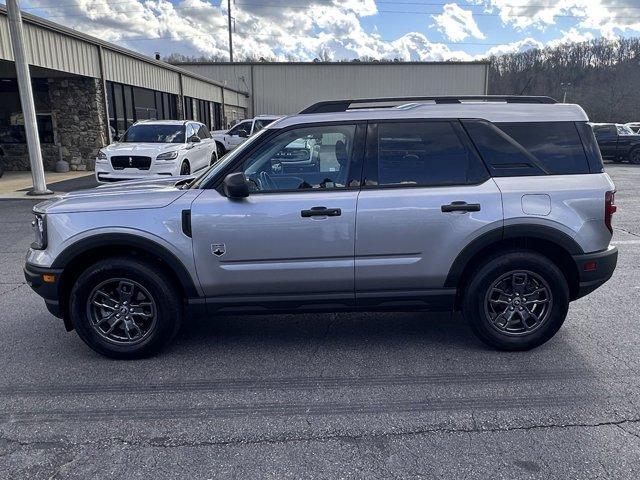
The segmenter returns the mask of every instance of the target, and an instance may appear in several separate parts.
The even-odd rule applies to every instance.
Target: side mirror
[[[198,143],[202,140],[196,135],[192,135],[194,136],[189,137],[188,141],[191,143]]]
[[[244,138],[248,138],[249,135],[247,131],[243,129],[238,131],[238,136]]]
[[[249,184],[243,172],[235,172],[227,175],[223,182],[223,189],[225,194],[228,198],[235,199],[245,198],[249,196]]]

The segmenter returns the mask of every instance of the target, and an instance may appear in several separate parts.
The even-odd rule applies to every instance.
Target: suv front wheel
[[[134,258],[120,257],[103,260],[93,264],[80,275],[71,291],[70,308],[71,319],[78,334],[85,343],[99,353],[114,358],[125,359],[146,357],[156,353],[173,339],[178,330],[181,319],[181,301],[164,271],[156,266]]]
[[[479,266],[466,289],[463,304],[463,313],[475,334],[485,343],[501,350],[526,350],[539,346],[552,338],[562,325],[567,315],[569,302],[569,292],[566,279],[558,267],[549,259],[533,251],[512,251],[493,256]]]

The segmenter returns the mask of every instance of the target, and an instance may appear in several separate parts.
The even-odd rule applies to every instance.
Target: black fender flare
[[[174,272],[181,284],[185,292],[189,298],[200,296],[191,276],[186,268],[179,259],[164,246],[150,239],[132,234],[124,233],[104,233],[82,239],[70,245],[59,254],[51,266],[51,268],[63,270],[83,254],[91,250],[101,247],[127,247],[137,249],[145,252],[160,259],[164,263]]]
[[[458,255],[451,266],[444,285],[445,288],[453,288],[458,287],[463,273],[466,267],[475,256],[484,249],[495,243],[505,240],[520,238],[525,238],[543,240],[553,243],[565,250],[568,254],[573,255],[583,254],[584,252],[580,245],[572,238],[567,234],[556,228],[550,226],[535,224],[519,224],[499,227],[484,233],[475,239],[464,248]]]

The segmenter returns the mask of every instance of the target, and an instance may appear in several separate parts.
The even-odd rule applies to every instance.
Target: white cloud
[[[562,32],[562,37],[548,42],[546,46],[553,47],[557,47],[569,43],[577,43],[589,41],[595,39],[593,33],[587,31],[583,33],[574,27],[569,30]]]
[[[497,11],[502,22],[520,29],[531,27],[544,28],[550,25],[555,25],[559,19],[570,19],[576,22],[579,29],[594,29],[599,31],[602,35],[610,37],[628,31],[640,31],[640,3],[636,0],[574,0],[557,0],[549,2],[538,0],[519,0],[515,2],[511,0],[476,0],[485,5],[488,11]]]
[[[491,56],[498,56],[506,54],[523,52],[531,49],[540,48],[544,48],[545,45],[541,42],[533,38],[529,37],[525,39],[492,47],[484,53],[477,56],[478,59],[487,58]]]
[[[469,37],[484,39],[485,35],[480,30],[473,17],[473,12],[469,10],[464,10],[454,3],[444,5],[442,14],[433,16],[439,31],[443,33],[447,38],[455,42],[461,41]]]
[[[410,33],[394,40],[383,40],[379,34],[365,31],[361,23],[363,17],[377,14],[375,0],[287,0],[286,6],[264,2],[232,4],[236,27],[234,35],[234,55],[236,59],[265,57],[281,60],[310,60],[319,56],[334,60],[368,57],[409,60],[434,60],[467,59],[471,57],[462,51],[452,51],[447,45],[430,42],[422,33]],[[214,56],[223,59],[228,57],[228,43],[226,1],[216,5],[203,0],[183,0],[174,4],[167,0],[120,0],[113,2],[95,3],[101,0],[83,0],[67,1],[62,9],[57,0],[25,0],[24,7],[43,7],[33,12],[69,27],[148,53],[158,50],[164,55],[176,53],[192,56]]]

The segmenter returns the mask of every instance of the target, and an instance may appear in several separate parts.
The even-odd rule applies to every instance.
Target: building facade
[[[336,99],[415,96],[456,95],[485,95],[488,91],[488,76],[489,64],[485,62],[391,62],[369,63],[354,62],[318,63],[283,63],[279,62],[237,63],[199,63],[180,63],[175,65],[201,76],[223,82],[229,87],[248,92],[250,99],[248,108],[250,116],[265,114],[293,114],[318,101]]]
[[[121,135],[134,122],[147,119],[190,119],[200,121],[213,130],[230,126],[247,115],[248,96],[246,91],[228,87],[220,82],[122,48],[32,15],[23,14],[25,45],[30,66],[39,133],[45,169],[53,169],[56,162],[63,160],[69,163],[72,170],[92,169],[97,151]],[[29,168],[23,117],[20,103],[5,6],[0,5],[0,148],[4,152],[3,161],[7,170],[24,170]]]

